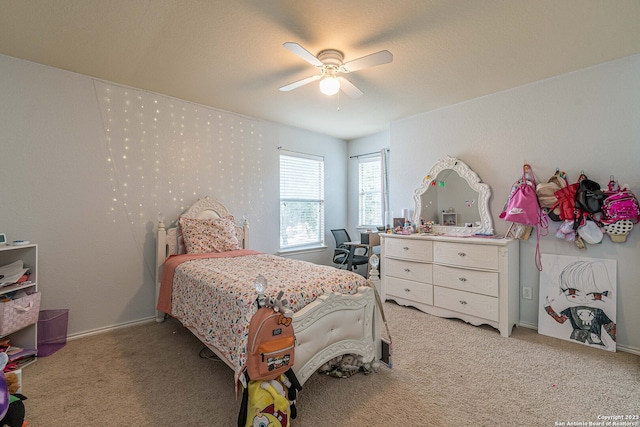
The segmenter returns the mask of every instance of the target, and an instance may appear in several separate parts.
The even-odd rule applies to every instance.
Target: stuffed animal
[[[8,372],[4,374],[6,383],[9,394],[17,394],[20,388],[19,379],[18,375],[14,372]]]
[[[15,373],[8,373],[4,375],[0,375],[0,426],[17,427],[22,427],[26,426],[25,417],[25,408],[22,401],[26,399],[26,397],[16,392],[19,390],[18,377]],[[0,351],[0,370],[3,370],[8,361],[8,357],[6,353]]]
[[[293,316],[293,311],[286,307],[286,302],[283,298],[284,291],[279,291],[277,298],[271,297],[266,298],[264,305],[273,309],[274,311],[279,312],[285,317],[290,318]]]

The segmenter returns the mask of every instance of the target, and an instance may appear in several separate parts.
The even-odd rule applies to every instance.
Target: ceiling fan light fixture
[[[325,76],[320,82],[320,91],[324,94],[328,96],[335,95],[340,89],[340,83],[338,79],[334,76]]]
[[[319,84],[321,93],[331,96],[336,94],[341,90],[349,97],[355,99],[360,98],[364,93],[347,79],[340,74],[348,74],[366,68],[374,67],[380,65],[392,62],[393,56],[389,51],[385,50],[370,54],[347,62],[343,62],[344,56],[341,51],[334,49],[327,49],[320,51],[316,57],[299,44],[294,42],[287,42],[282,45],[299,57],[315,67],[320,73],[289,84],[284,86],[280,87],[280,91],[286,92],[315,81],[320,80]]]

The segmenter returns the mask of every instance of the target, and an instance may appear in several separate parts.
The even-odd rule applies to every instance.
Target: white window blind
[[[280,250],[324,245],[324,162],[322,158],[312,156],[280,154]]]
[[[359,163],[359,206],[358,210],[359,214],[359,227],[376,226],[382,225],[382,196],[381,159],[380,155],[367,157],[358,159]]]

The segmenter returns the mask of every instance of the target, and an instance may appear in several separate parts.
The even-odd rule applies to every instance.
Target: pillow
[[[241,249],[236,232],[234,217],[230,215],[225,217],[216,219],[197,219],[184,217],[180,217],[179,221],[186,248],[187,254],[194,254],[218,252],[223,252]]]

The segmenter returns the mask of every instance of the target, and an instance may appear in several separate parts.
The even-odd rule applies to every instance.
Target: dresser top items
[[[514,239],[495,235],[492,217],[489,210],[490,186],[482,182],[479,176],[463,161],[455,157],[448,156],[436,163],[424,178],[419,188],[414,191],[415,206],[413,220],[416,227],[408,233],[394,233],[390,230],[380,236],[416,241],[420,240],[438,242],[466,243],[477,245],[506,246]],[[457,219],[454,226],[443,220],[448,215],[455,215]],[[411,248],[421,247],[412,242]],[[429,227],[422,227],[426,223]]]
[[[491,245],[505,245],[514,239],[495,236],[485,236],[481,235],[477,236],[471,235],[466,236],[464,235],[460,235],[438,234],[433,232],[431,233],[417,233],[405,235],[397,234],[379,234],[383,238],[392,238],[431,241],[453,242],[460,243],[467,243]]]

